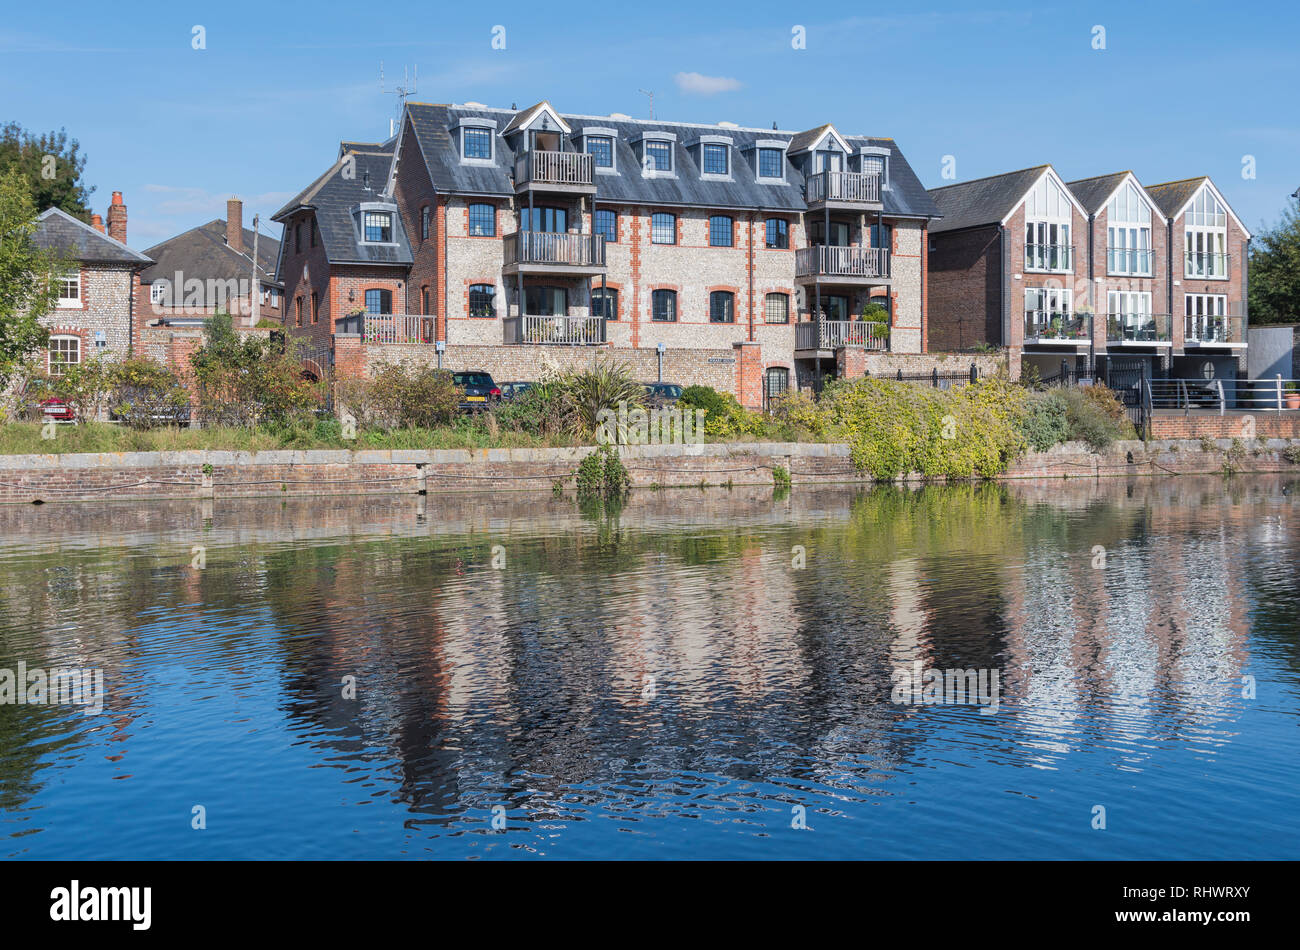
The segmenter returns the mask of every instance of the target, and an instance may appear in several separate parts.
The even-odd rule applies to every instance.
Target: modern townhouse
[[[122,359],[130,355],[138,342],[135,338],[135,312],[139,304],[139,272],[152,263],[150,259],[126,246],[126,208],[120,192],[114,192],[108,214],[108,229],[104,228],[100,215],[93,215],[91,226],[55,207],[40,213],[32,239],[35,244],[55,252],[75,262],[75,268],[61,278],[56,307],[40,320],[51,332],[45,366],[50,374],[59,375],[68,367],[99,357]]]
[[[319,234],[322,247],[346,246],[346,256],[318,255],[313,272],[332,287],[347,275],[347,312],[335,291],[315,286],[324,315],[302,333],[331,343],[336,365],[366,369],[380,359],[424,359],[454,369],[487,369],[500,379],[532,379],[553,367],[586,365],[601,346],[644,378],[715,385],[756,406],[768,395],[834,374],[842,351],[915,354],[925,352],[926,236],[936,209],[892,140],[845,136],[829,125],[801,133],[633,119],[621,114],[599,117],[562,114],[545,101],[524,110],[408,103],[387,164],[383,152],[354,153],[354,178],[344,181],[346,156],[275,217],[287,225],[280,266],[292,310],[296,272],[305,266],[292,233]],[[888,316],[864,322],[861,312],[874,300]]]
[[[1245,245],[1250,236],[1207,177],[1145,188],[1130,170],[1066,183],[1049,164],[1027,169],[934,189],[930,193],[943,217],[932,225],[930,238],[929,339],[933,348],[960,350],[985,344],[1010,348],[1012,363],[1032,367],[1045,377],[1062,372],[1099,375],[1115,387],[1126,387],[1143,376],[1232,378],[1246,369]]]

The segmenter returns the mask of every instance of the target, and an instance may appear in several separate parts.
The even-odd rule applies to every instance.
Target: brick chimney
[[[243,253],[242,202],[238,197],[233,197],[227,200],[226,241],[229,246],[238,253]]]
[[[124,244],[127,240],[127,210],[120,191],[114,191],[112,195],[111,204],[108,210],[107,232],[109,236]]]
[[[94,229],[102,234],[106,233],[103,221],[102,216],[98,214],[92,214],[92,220],[91,224]]]

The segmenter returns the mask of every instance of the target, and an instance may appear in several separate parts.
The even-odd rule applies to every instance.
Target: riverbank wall
[[[486,492],[549,489],[561,482],[571,491],[573,473],[592,447],[462,450],[329,450],[241,452],[202,451],[0,456],[0,504],[121,499],[397,494],[401,493]],[[853,468],[847,444],[775,443],[737,443],[733,444],[624,446],[621,450],[635,488],[652,490],[707,485],[772,485],[777,467],[789,473],[793,485],[870,483],[870,479]],[[1278,440],[1218,440],[1119,441],[1100,454],[1077,442],[1026,455],[1011,465],[1002,479],[1057,479],[1245,473],[1300,473],[1293,442]]]

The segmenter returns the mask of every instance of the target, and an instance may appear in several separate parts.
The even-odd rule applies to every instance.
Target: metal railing
[[[881,186],[880,175],[876,173],[862,173],[827,171],[821,171],[814,174],[806,180],[806,200],[809,204],[825,200],[852,202],[875,203],[880,202]]]
[[[1187,252],[1185,256],[1185,277],[1194,278],[1227,278],[1230,256],[1224,253]]]
[[[1125,313],[1112,313],[1107,315],[1107,342],[1159,343],[1172,341],[1172,322],[1169,314]]]
[[[1240,315],[1185,315],[1184,336],[1185,343],[1193,345],[1209,345],[1246,342],[1244,317]]]
[[[1090,314],[1081,314],[1036,310],[1025,310],[1024,336],[1025,342],[1034,342],[1055,341],[1087,344],[1092,336],[1092,318]]]
[[[1142,249],[1115,247],[1107,246],[1107,271],[1111,274],[1137,276],[1153,276],[1153,251],[1149,249]]]
[[[1284,379],[1280,376],[1256,380],[1238,379],[1143,379],[1144,401],[1153,410],[1181,410],[1187,415],[1193,410],[1216,411],[1221,415],[1228,411],[1300,411],[1300,381]]]
[[[503,320],[504,344],[509,345],[539,344],[560,345],[599,345],[607,342],[605,317],[599,316],[551,316],[526,314],[508,317]]]
[[[588,267],[601,267],[605,265],[605,238],[604,234],[548,232],[525,230],[506,235],[504,241],[505,264],[547,264]]]
[[[890,274],[890,253],[888,249],[847,246],[833,246],[818,245],[796,250],[796,276],[820,276],[866,278],[888,278]]]
[[[1026,244],[1024,269],[1028,271],[1055,271],[1067,272],[1073,270],[1074,262],[1074,245],[1044,244]]]
[[[814,320],[796,324],[796,350],[833,350],[846,345],[881,351],[886,350],[888,337],[883,334],[884,325],[876,322],[864,321]]]
[[[594,160],[591,154],[584,152],[567,152],[544,150],[529,150],[517,156],[515,166],[515,180],[517,185],[533,184],[540,185],[572,185],[577,186],[594,185]]]
[[[418,344],[433,343],[435,334],[435,317],[427,315],[399,314],[379,314],[364,313],[348,315],[335,321],[335,333],[351,333],[361,335],[363,342],[369,344]]]

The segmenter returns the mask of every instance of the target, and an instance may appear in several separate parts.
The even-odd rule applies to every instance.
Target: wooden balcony
[[[524,314],[508,317],[503,322],[503,337],[505,345],[600,345],[606,342],[605,318],[600,316],[553,316]]]
[[[577,194],[594,194],[596,190],[593,155],[583,152],[569,152],[538,150],[529,150],[518,155],[515,164],[515,191],[523,191],[528,189]]]
[[[339,334],[359,334],[365,344],[432,344],[435,340],[435,317],[428,315],[402,314],[379,314],[364,313],[351,315],[335,320],[335,332]]]
[[[884,326],[878,323],[856,320],[847,321],[825,320],[813,320],[796,324],[795,352],[803,351],[807,352],[816,351],[826,355],[842,347],[858,347],[869,350],[882,351],[887,350],[887,338],[882,333]]]
[[[796,250],[796,280],[829,283],[877,285],[890,283],[890,254],[887,249],[846,246],[824,246],[819,245]]]
[[[810,208],[814,206],[860,210],[881,210],[881,180],[879,174],[827,171],[820,171],[806,179],[805,199]]]
[[[504,274],[537,273],[581,276],[598,274],[605,270],[605,237],[601,234],[578,234],[535,231],[521,231],[504,237]]]

